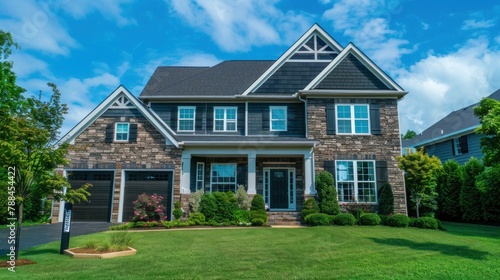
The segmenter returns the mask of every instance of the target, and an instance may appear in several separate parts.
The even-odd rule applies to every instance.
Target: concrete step
[[[268,224],[271,225],[301,225],[302,223],[302,218],[300,214],[300,212],[267,212],[268,216]]]

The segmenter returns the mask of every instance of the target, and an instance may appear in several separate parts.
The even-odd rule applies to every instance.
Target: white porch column
[[[305,194],[308,195],[315,195],[316,193],[314,185],[314,178],[315,174],[314,169],[314,153],[312,149],[309,153],[304,154],[304,168],[305,172],[304,176],[305,188]]]
[[[256,155],[255,153],[252,153],[248,154],[248,189],[247,193],[250,194],[256,194]]]
[[[182,165],[180,183],[180,190],[181,194],[190,194],[190,181],[191,161],[191,156],[190,154],[184,155],[183,153],[182,158]]]

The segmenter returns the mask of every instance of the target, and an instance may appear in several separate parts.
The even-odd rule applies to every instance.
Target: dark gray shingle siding
[[[317,85],[314,89],[390,89],[378,78],[352,54],[349,54],[346,58],[341,61],[330,74]]]

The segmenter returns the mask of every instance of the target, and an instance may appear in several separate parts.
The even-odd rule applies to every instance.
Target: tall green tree
[[[443,167],[439,173],[438,178],[438,211],[440,219],[457,221],[460,220],[462,215],[460,205],[460,194],[463,181],[463,175],[462,168],[455,160],[448,160],[443,165]]]
[[[424,149],[420,149],[415,152],[406,154],[406,155],[397,157],[398,167],[405,172],[405,180],[406,188],[410,195],[411,200],[415,203],[417,216],[420,217],[420,207],[424,206],[431,209],[436,209],[436,202],[437,192],[436,194],[437,173],[442,167],[441,162],[437,157],[433,156],[431,157],[422,150]]]
[[[77,189],[72,189],[66,179],[61,174],[57,174],[54,170],[58,166],[67,164],[66,156],[68,144],[55,145],[68,107],[60,102],[61,94],[55,84],[47,83],[52,92],[49,97],[43,100],[41,92],[38,97],[24,97],[25,90],[16,84],[16,74],[12,71],[13,61],[7,61],[13,47],[17,47],[10,34],[0,31],[0,51],[1,63],[0,90],[1,94],[0,105],[0,172],[2,177],[7,177],[10,184],[9,195],[15,196],[16,206],[8,209],[10,216],[14,216],[14,209],[17,210],[17,223],[15,241],[15,258],[18,258],[22,227],[24,202],[33,195],[51,196],[55,199],[63,199],[71,203],[84,200],[90,195],[86,189],[91,185],[85,185]]]
[[[476,178],[485,170],[484,165],[476,158],[470,158],[465,164],[463,168],[463,182],[460,195],[460,205],[462,213],[462,220],[468,222],[476,222],[482,220],[481,194],[476,182]]]
[[[489,98],[483,98],[478,106],[474,108],[474,114],[480,119],[480,126],[475,131],[476,133],[484,135],[483,136],[480,141],[481,148],[484,155],[483,160],[484,165],[488,166],[492,166],[496,164],[500,164],[500,101]]]
[[[500,223],[500,163],[491,167],[486,168],[484,172],[480,174],[477,178],[477,183],[481,191],[481,196],[482,212],[484,221],[489,222],[496,223]]]
[[[384,215],[388,215],[392,213],[394,213],[394,196],[392,188],[392,186],[387,182],[382,186],[379,197],[378,203],[379,207],[378,209],[378,213]]]
[[[327,171],[323,171],[316,175],[316,180],[315,185],[319,202],[320,212],[331,215],[336,215],[340,213],[340,207],[338,201],[337,192],[335,187],[333,175]]]
[[[414,138],[417,134],[415,131],[411,130],[406,130],[408,131],[404,134],[405,135],[401,134],[401,138],[404,140],[409,140]]]

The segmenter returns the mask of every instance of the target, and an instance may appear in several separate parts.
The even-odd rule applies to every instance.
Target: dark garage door
[[[114,171],[68,171],[68,180],[72,188],[78,188],[87,183],[93,184],[88,190],[91,195],[86,202],[81,202],[73,205],[73,210],[72,221],[97,221],[108,222],[110,221],[112,198],[112,188],[114,175]]]
[[[166,209],[165,213],[170,221],[171,217],[172,193],[172,171],[131,171],[126,173],[126,178],[124,196],[124,200],[123,221],[130,221],[134,215],[133,201],[135,201],[139,195],[145,193],[149,195],[155,194],[160,195],[165,199],[162,202]]]

